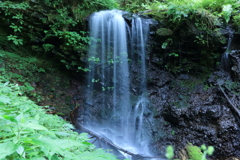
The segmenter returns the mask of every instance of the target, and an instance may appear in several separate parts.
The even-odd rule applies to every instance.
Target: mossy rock
[[[173,31],[167,28],[159,28],[156,33],[161,36],[168,36],[173,34]]]
[[[190,143],[189,143],[186,147],[188,155],[191,160],[202,160],[203,154],[200,149],[199,147],[195,146]],[[205,157],[204,160],[207,160]]]

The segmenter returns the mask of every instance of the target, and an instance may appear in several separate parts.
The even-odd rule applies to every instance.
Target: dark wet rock
[[[240,53],[239,55],[240,51],[240,50],[235,50],[231,51],[229,55],[231,60],[232,65],[231,67],[232,75],[233,79],[238,80],[240,79]]]
[[[173,107],[168,109],[167,113],[163,115],[165,120],[171,123],[175,127],[176,131],[176,136],[172,136],[170,139],[176,143],[177,150],[184,147],[184,145],[188,143],[192,143],[195,145],[199,146],[203,144],[211,145],[215,147],[215,152],[214,157],[222,158],[240,154],[238,144],[239,144],[238,140],[240,132],[239,131],[239,126],[235,123],[235,118],[228,107],[219,105],[212,106],[192,107],[185,109],[177,109]],[[179,139],[179,136],[183,138]]]
[[[209,79],[207,80],[208,84],[210,84],[214,86],[218,86],[218,82],[221,86],[225,80],[226,81],[231,80],[231,78],[227,72],[221,71],[215,71],[217,72],[213,72],[213,74],[211,74]]]
[[[177,78],[177,79],[182,80],[188,80],[189,79],[189,75],[185,74],[180,74]]]
[[[159,26],[159,22],[151,18],[150,16],[139,14],[127,13],[127,11],[124,15],[123,13],[123,17],[125,20],[129,25],[130,27],[133,19],[134,18],[141,17],[143,22],[143,25],[147,24],[148,26],[149,24],[150,30],[150,34],[155,34],[155,32]]]
[[[160,87],[158,88],[162,88],[165,85],[170,83],[174,77],[173,76],[171,73],[163,71],[164,70],[159,70],[157,67],[153,66],[152,67],[148,72],[148,81],[149,85],[154,85]]]
[[[126,13],[122,15],[124,19],[125,19],[127,23],[131,23],[134,16],[134,14],[130,13]]]
[[[148,73],[149,82],[148,87],[149,99],[153,107],[154,120],[152,124],[153,146],[157,149],[156,153],[160,153],[164,157],[164,151],[162,154],[158,151],[169,145],[173,145],[177,153],[189,143],[198,146],[204,144],[208,146],[214,146],[215,150],[214,154],[211,158],[225,158],[233,156],[240,156],[240,148],[239,143],[240,133],[238,123],[238,118],[230,108],[231,108],[228,102],[219,88],[219,84],[224,88],[229,96],[234,100],[231,92],[227,90],[226,83],[232,80],[228,73],[221,71],[214,72],[208,79],[204,79],[199,82],[193,77],[188,74],[181,74],[175,78],[175,77],[168,72],[163,71],[154,66],[150,66]]]

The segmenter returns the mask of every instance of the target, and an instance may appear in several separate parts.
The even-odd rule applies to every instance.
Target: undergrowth
[[[6,82],[9,81],[13,83],[18,84],[22,91],[24,95],[26,95],[33,98],[35,101],[39,102],[43,100],[43,97],[42,97],[38,94],[33,86],[36,82],[40,81],[39,73],[40,74],[44,74],[47,67],[46,62],[44,62],[39,59],[30,56],[24,57],[13,53],[0,50],[0,61],[2,65],[0,65],[0,75],[2,76],[2,80]],[[42,67],[45,65],[45,68]]]
[[[1,124],[0,133],[0,159],[17,160],[15,159],[24,160],[47,160],[45,159],[54,160],[62,159],[67,160],[73,159],[90,160],[99,160],[116,159],[114,156],[101,149],[97,149],[90,143],[86,142],[88,139],[86,133],[79,134],[72,131],[73,126],[57,116],[46,114],[46,110],[42,109],[42,107],[38,106],[32,101],[25,97],[17,84],[13,84],[8,82],[3,82],[2,77],[0,80],[0,126]]]

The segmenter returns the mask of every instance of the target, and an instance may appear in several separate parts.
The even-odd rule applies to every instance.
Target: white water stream
[[[146,94],[146,43],[149,31],[148,25],[143,26],[142,18],[137,17],[132,19],[132,26],[129,27],[122,16],[123,12],[116,10],[109,11],[103,11],[97,12],[91,15],[89,23],[90,27],[90,37],[94,38],[91,42],[88,55],[88,65],[91,70],[89,73],[87,83],[88,83],[87,102],[98,110],[94,112],[91,106],[87,108],[89,114],[85,120],[84,126],[92,131],[105,137],[118,146],[136,154],[149,155],[150,153],[148,148],[149,144],[149,137],[146,128],[146,119],[144,119],[144,111],[149,103]],[[137,98],[132,98],[130,90],[130,67],[129,63],[132,61],[129,57],[133,58],[139,62],[139,74],[141,81],[139,88],[140,92]],[[95,118],[93,114],[98,114],[100,118]],[[132,33],[128,33],[129,30]]]

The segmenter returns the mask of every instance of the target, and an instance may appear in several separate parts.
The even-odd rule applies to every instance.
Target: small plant
[[[173,40],[171,38],[167,38],[169,39],[166,39],[162,45],[162,49],[165,49],[173,43]]]
[[[166,150],[166,154],[165,155],[167,159],[171,160],[174,156],[174,150],[173,146],[167,146]]]
[[[173,52],[174,53],[170,53],[169,56],[178,57],[179,55],[178,54]]]
[[[204,157],[203,160],[206,160],[203,153],[202,153],[200,148],[191,144],[192,143],[189,143],[186,148],[187,149],[187,153],[188,153],[190,159],[195,160],[202,160],[202,157]]]
[[[202,145],[200,148],[191,144],[192,143],[189,143],[186,148],[190,159],[195,160],[207,160],[206,157],[208,155],[212,155],[214,151],[214,147],[211,146],[207,147],[205,146],[207,145]],[[201,151],[202,149],[203,151],[203,152]]]
[[[207,155],[211,156],[212,155],[214,151],[214,147],[212,146],[206,147],[206,145],[201,145],[201,149],[203,150],[203,155],[202,160],[204,160],[204,159],[206,156]]]
[[[23,45],[23,40],[22,39],[18,39],[18,36],[14,35],[11,35],[6,38],[10,41],[14,41],[12,42],[16,45]]]
[[[54,45],[50,44],[44,44],[42,45],[45,51],[46,52],[51,51],[54,47]]]
[[[14,32],[21,32],[21,30],[23,27],[15,25],[14,23],[11,23],[10,28],[13,28],[14,30]]]

